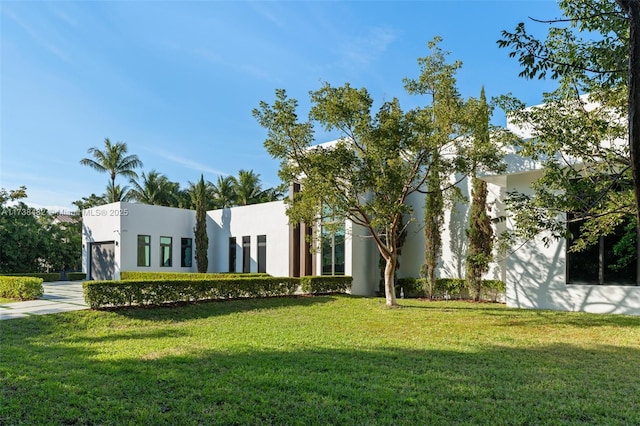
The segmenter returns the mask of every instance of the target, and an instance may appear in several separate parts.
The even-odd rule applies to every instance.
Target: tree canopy
[[[437,49],[438,38],[429,45],[433,55],[422,59],[421,76],[417,81],[421,84],[428,82],[434,86],[425,89],[442,95],[441,103],[435,104],[432,98],[425,107],[404,111],[396,98],[384,102],[374,113],[373,100],[365,88],[357,89],[348,84],[337,88],[325,83],[320,89],[309,93],[312,105],[308,121],[300,121],[297,114],[298,101],[288,98],[284,89],[277,89],[273,105],[263,101],[253,113],[258,121],[268,132],[265,147],[271,156],[281,161],[279,176],[285,182],[301,182],[302,190],[291,200],[287,213],[292,222],[313,223],[327,214],[344,218],[367,229],[385,263],[385,292],[387,305],[395,305],[394,275],[398,258],[398,240],[404,217],[413,217],[412,208],[404,202],[410,194],[417,192],[442,191],[444,187],[426,188],[426,183],[431,167],[438,167],[446,161],[452,172],[468,173],[469,165],[466,155],[455,155],[464,152],[470,152],[466,146],[469,140],[470,130],[467,112],[450,79],[442,78],[442,70],[449,70],[452,66],[446,62],[446,54]],[[339,133],[341,137],[335,143],[315,145],[314,125],[319,125],[326,131]],[[442,106],[448,113],[437,114],[433,111]],[[409,91],[422,88],[407,83]]]
[[[517,58],[522,67],[521,76],[528,78],[552,78],[558,81],[558,89],[544,95],[544,105],[528,109],[517,102],[511,103],[510,116],[514,123],[527,126],[532,135],[519,143],[520,153],[542,163],[544,174],[534,185],[535,195],[511,194],[511,209],[516,219],[518,235],[530,238],[542,231],[548,231],[545,238],[571,237],[572,250],[582,250],[596,243],[600,237],[616,233],[624,226],[629,235],[618,242],[618,251],[627,260],[638,257],[629,254],[636,252],[640,209],[640,181],[638,177],[640,142],[640,121],[635,124],[635,137],[628,123],[639,116],[631,100],[640,96],[640,84],[628,85],[634,74],[640,73],[640,62],[632,66],[630,52],[639,49],[640,19],[632,19],[640,7],[638,0],[564,0],[559,3],[565,18],[543,21],[549,28],[546,40],[539,40],[528,32],[524,23],[520,23],[512,32],[504,31],[498,45],[511,49],[510,56]],[[569,223],[579,224],[579,233],[568,234]]]

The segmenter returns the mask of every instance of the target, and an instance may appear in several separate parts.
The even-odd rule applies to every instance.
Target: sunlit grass
[[[640,424],[640,318],[553,312],[511,310],[499,304],[405,301],[402,309],[386,309],[382,300],[346,297],[284,298],[207,303],[179,307],[101,312],[85,311],[0,321],[0,424],[413,424]]]

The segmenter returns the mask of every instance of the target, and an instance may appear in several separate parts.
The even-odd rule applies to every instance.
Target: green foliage
[[[445,53],[437,49],[438,38],[428,45],[433,55],[419,60],[421,75],[418,80],[405,80],[406,88],[410,93],[432,95],[427,106],[404,112],[395,98],[385,102],[374,112],[372,99],[366,89],[356,89],[347,84],[336,88],[326,83],[321,89],[310,93],[311,108],[308,121],[300,121],[297,114],[298,101],[289,99],[283,89],[276,90],[276,98],[272,106],[263,101],[253,113],[258,121],[268,132],[265,147],[271,156],[281,161],[279,174],[283,182],[299,182],[303,188],[290,203],[287,213],[292,223],[313,223],[321,217],[324,209],[367,229],[376,244],[381,257],[385,260],[385,292],[388,305],[395,304],[393,281],[398,258],[398,233],[402,219],[405,215],[414,220],[413,213],[405,201],[411,193],[426,191],[439,192],[454,185],[438,183],[437,187],[425,188],[428,171],[436,167],[443,177],[445,171],[466,173],[469,168],[469,156],[458,156],[452,160],[448,152],[465,152],[470,128],[463,104],[457,92],[453,76],[460,63],[447,64]],[[339,133],[339,140],[331,145],[313,145],[315,123],[326,131]]]
[[[470,299],[468,291],[469,287],[467,280],[458,278],[442,278],[436,279],[435,285],[429,294],[428,281],[424,278],[401,278],[396,281],[395,287],[397,296],[400,296],[401,288],[405,298],[421,298],[425,297],[440,298],[448,297],[456,299]],[[482,280],[481,289],[478,298],[473,299],[480,300],[489,299],[496,302],[506,291],[506,286],[504,282],[499,280]]]
[[[638,74],[638,67],[631,67],[629,62],[630,24],[629,16],[615,0],[564,0],[559,3],[565,19],[551,22],[545,41],[530,34],[522,22],[512,32],[504,31],[498,45],[511,49],[510,56],[517,58],[522,67],[521,76],[528,78],[552,78],[558,81],[557,89],[544,95],[544,105],[528,109],[513,101],[508,108],[510,119],[516,124],[527,125],[533,136],[520,141],[517,147],[520,153],[542,163],[543,175],[533,186],[534,194],[511,193],[508,205],[517,225],[515,236],[528,239],[543,232],[545,244],[556,238],[567,238],[567,219],[582,225],[580,235],[574,235],[571,250],[582,250],[594,244],[600,236],[612,234],[621,223],[631,221],[638,225],[638,161],[631,158],[632,143],[639,150],[640,138],[629,137],[629,120],[639,115],[631,113],[628,78],[633,73]],[[637,2],[624,2],[631,5],[638,9]]]
[[[159,173],[152,169],[148,174],[142,173],[140,183],[135,177],[130,180],[132,188],[129,192],[129,197],[137,202],[147,204],[164,206],[179,207],[180,191],[179,183],[170,181],[166,175]]]
[[[172,279],[185,280],[191,279],[196,280],[206,280],[217,279],[236,278],[247,277],[245,278],[256,277],[268,277],[269,275],[265,273],[198,273],[176,272],[162,272],[140,271],[123,271],[121,274],[121,280],[168,280]]]
[[[86,273],[82,272],[68,272],[66,275],[68,280],[71,281],[78,281],[85,280],[86,278]]]
[[[135,170],[143,165],[136,155],[127,155],[128,148],[126,143],[122,142],[118,142],[114,144],[107,138],[104,139],[104,150],[94,147],[89,148],[87,152],[93,157],[80,159],[80,164],[90,167],[99,172],[109,174],[110,178],[106,196],[107,202],[126,201],[128,197],[127,192],[128,187],[121,187],[115,184],[116,177],[119,175],[131,178],[137,178],[137,174]]]
[[[19,190],[7,192],[3,189],[0,198],[0,241],[0,273],[43,272],[54,270],[79,269],[81,261],[81,244],[80,221],[72,222],[60,222],[56,221],[57,216],[49,214],[45,209],[35,209],[20,201],[16,204],[11,206],[3,205],[9,199],[16,200],[26,197],[26,188],[22,186]]]
[[[489,265],[493,258],[492,254],[493,246],[493,230],[490,218],[488,214],[487,197],[488,193],[487,186],[487,182],[474,177],[472,180],[472,202],[469,214],[469,226],[467,230],[467,234],[469,241],[468,253],[466,259],[466,277],[469,287],[476,301],[479,300],[482,289],[483,282],[482,277],[489,269]]]
[[[206,227],[206,222],[207,218],[206,213],[206,207],[207,191],[203,175],[202,175],[196,187],[196,225],[194,229],[196,250],[196,260],[197,268],[199,273],[206,273],[208,269],[208,237]]]
[[[226,302],[112,312],[88,310],[0,322],[0,418],[5,425],[83,424],[88,425],[336,425],[582,425],[640,425],[637,397],[640,386],[640,329],[637,318],[628,316],[511,309],[503,305],[403,300],[404,309],[382,309],[380,299],[343,296],[247,299]]]
[[[306,276],[300,278],[301,288],[303,293],[313,294],[346,293],[351,289],[352,277],[346,276]]]
[[[30,272],[28,273],[2,273],[3,276],[20,277],[33,277],[41,279],[45,282],[52,282],[60,280],[60,273],[54,272],[56,273],[48,273]]]
[[[227,278],[178,279],[174,278],[154,280],[147,279],[137,280],[105,281],[85,281],[83,285],[86,303],[93,309],[139,305],[159,305],[180,302],[190,302],[202,300],[227,299],[293,295],[299,286],[300,278],[252,277],[234,277]]]
[[[21,300],[30,300],[35,299],[43,293],[43,279],[38,277],[30,276],[19,277],[15,276],[0,276],[0,297]]]

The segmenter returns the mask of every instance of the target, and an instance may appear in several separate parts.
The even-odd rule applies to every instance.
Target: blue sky
[[[496,45],[502,29],[510,30],[530,16],[547,19],[561,15],[554,0],[503,1],[324,2],[113,1],[69,2],[0,2],[0,186],[9,190],[26,185],[29,205],[57,210],[72,210],[72,202],[92,193],[103,194],[109,177],[79,164],[90,146],[102,147],[104,138],[127,142],[130,153],[137,154],[144,164],[143,172],[155,169],[184,186],[204,173],[205,179],[215,181],[218,175],[237,174],[239,169],[253,169],[268,187],[278,185],[278,163],[270,158],[262,146],[267,132],[258,125],[250,112],[262,101],[273,102],[275,88],[285,88],[289,96],[299,100],[303,117],[308,109],[308,91],[319,89],[323,82],[367,88],[379,106],[382,101],[397,97],[405,109],[419,104],[419,99],[405,95],[401,78],[418,76],[417,58],[428,54],[426,43],[438,34],[443,38],[442,48],[464,63],[457,80],[462,96],[477,96],[483,84],[489,97],[510,92],[529,105],[541,102],[542,92],[553,89],[553,82],[520,79],[518,63]],[[531,28],[543,34],[545,25],[530,23]],[[318,133],[317,142],[329,140],[333,135]],[[505,123],[499,114],[493,122]]]

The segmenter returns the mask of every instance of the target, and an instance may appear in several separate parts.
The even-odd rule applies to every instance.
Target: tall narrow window
[[[137,240],[137,266],[144,267],[150,267],[150,235],[138,235]]]
[[[160,266],[165,267],[172,267],[172,237],[160,237]]]
[[[193,252],[192,249],[192,238],[181,238],[181,267],[191,267],[192,265]]]
[[[236,259],[237,253],[236,242],[236,238],[234,237],[230,237],[229,240],[229,256],[228,271],[232,273],[236,273]]]
[[[266,235],[257,235],[258,253],[258,265],[257,272],[262,273],[266,273]]]
[[[323,214],[321,230],[321,245],[322,275],[345,275],[345,233],[344,220],[337,216],[327,209],[323,209]]]
[[[250,240],[250,236],[242,236],[242,248],[243,258],[242,262],[243,266],[243,273],[249,273],[251,270],[251,261],[250,246],[251,248]]]

